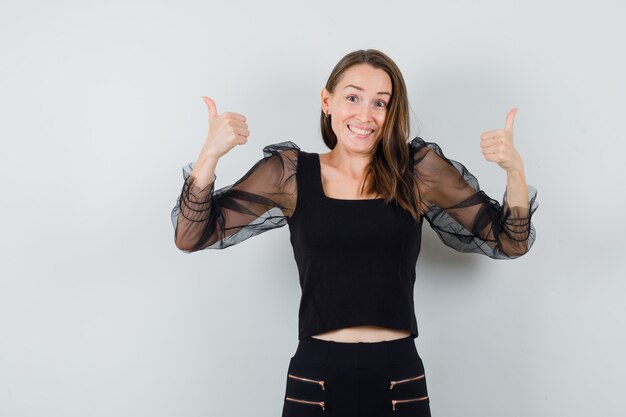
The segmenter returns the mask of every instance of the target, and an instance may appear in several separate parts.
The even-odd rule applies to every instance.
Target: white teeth
[[[353,126],[349,125],[350,130],[355,133],[362,136],[368,135],[374,131],[372,130],[365,130],[357,128]]]

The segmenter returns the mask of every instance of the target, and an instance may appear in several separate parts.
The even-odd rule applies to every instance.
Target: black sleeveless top
[[[408,143],[415,185],[426,209],[418,221],[394,203],[385,203],[383,199],[346,200],[327,197],[323,191],[319,155],[302,151],[292,141],[265,146],[264,155],[238,182],[215,191],[215,179],[204,188],[197,187],[191,174],[194,164],[190,163],[183,168],[184,184],[171,215],[177,247],[185,252],[226,248],[259,234],[288,224],[302,292],[299,309],[298,338],[302,339],[331,330],[361,325],[374,325],[410,331],[415,338],[418,334],[413,298],[416,262],[420,251],[422,222],[425,218],[444,243],[458,251],[480,253],[498,259],[517,258],[529,250],[536,238],[531,218],[537,207],[535,189],[529,186],[529,207],[509,207],[505,197],[502,205],[482,192],[475,177],[461,164],[445,157],[438,145],[416,138]]]
[[[415,222],[408,213],[394,204],[386,204],[383,199],[353,200],[336,199],[325,196],[322,186],[319,154],[300,152],[298,163],[297,183],[299,192],[296,208],[288,223],[296,262],[298,267],[302,294],[299,312],[299,339],[340,328],[366,324],[408,330],[417,337],[417,325],[414,311],[413,294],[416,261],[420,250],[421,234],[421,221]]]

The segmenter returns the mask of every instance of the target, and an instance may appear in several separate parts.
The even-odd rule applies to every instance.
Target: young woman
[[[527,253],[535,238],[531,217],[536,208],[536,191],[526,185],[522,160],[512,143],[515,108],[507,115],[505,128],[482,133],[480,143],[483,156],[506,170],[507,186],[502,206],[481,191],[475,178],[460,163],[447,159],[437,145],[418,138],[409,141],[409,108],[406,88],[401,72],[389,57],[377,50],[359,50],[344,56],[334,68],[321,94],[321,133],[330,151],[324,154],[306,152],[290,141],[266,146],[263,157],[236,184],[215,190],[215,169],[219,158],[237,145],[246,143],[249,133],[244,115],[233,113],[219,114],[213,100],[203,97],[209,112],[209,133],[196,162],[184,167],[184,183],[172,215],[177,248],[187,252],[231,246],[262,232],[289,224],[302,293],[299,310],[299,344],[288,368],[282,417],[324,415],[347,417],[414,416],[430,416],[430,410],[424,368],[413,341],[418,334],[413,301],[415,266],[420,249],[422,219],[426,220],[446,244],[459,251],[483,253],[493,258],[514,258]]]

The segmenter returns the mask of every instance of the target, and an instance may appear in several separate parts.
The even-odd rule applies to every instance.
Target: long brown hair
[[[326,89],[332,94],[343,73],[352,66],[360,64],[366,64],[385,71],[391,79],[392,87],[392,92],[380,141],[377,144],[365,180],[371,175],[372,177],[366,193],[376,193],[384,198],[387,203],[394,202],[407,211],[416,221],[419,217],[420,199],[419,192],[412,180],[412,167],[410,166],[408,140],[410,132],[410,118],[407,89],[402,74],[393,60],[383,53],[374,49],[354,51],[346,55],[336,64],[329,77],[326,84]],[[320,116],[321,132],[325,144],[332,150],[337,145],[337,138],[332,128],[331,122],[332,114],[327,118],[322,109]]]

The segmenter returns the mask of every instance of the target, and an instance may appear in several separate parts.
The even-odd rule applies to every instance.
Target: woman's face
[[[391,79],[385,71],[366,64],[360,64],[351,67],[342,74],[333,94],[330,94],[325,87],[321,93],[323,110],[330,115],[332,128],[337,138],[337,145],[355,153],[370,154],[381,137],[392,92],[392,86]]]

